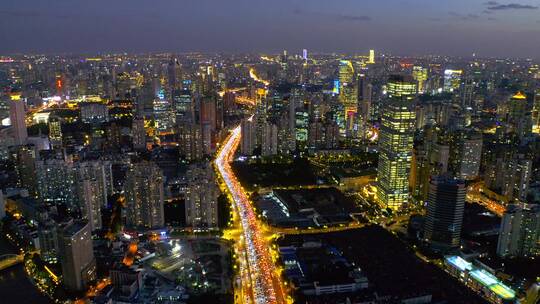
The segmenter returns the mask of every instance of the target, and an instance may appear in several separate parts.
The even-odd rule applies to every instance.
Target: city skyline
[[[436,4],[429,1],[386,1],[361,3],[354,1],[323,2],[318,0],[305,3],[298,1],[237,1],[224,3],[212,0],[196,1],[116,1],[111,3],[100,0],[87,3],[56,2],[52,4],[33,0],[21,1],[7,0],[0,12],[0,36],[4,42],[0,47],[0,53],[66,53],[190,51],[213,52],[277,52],[284,49],[300,53],[305,48],[313,52],[333,52],[360,53],[372,49],[403,56],[438,54],[453,56],[469,56],[474,53],[481,57],[539,58],[536,50],[540,47],[540,37],[538,9],[540,4],[536,1],[444,1]]]
[[[450,1],[404,0],[363,1],[355,0],[250,0],[158,0],[72,1],[4,0],[0,10],[0,292],[5,303],[63,303],[290,304],[395,303],[540,304],[540,52],[540,0],[460,0]]]

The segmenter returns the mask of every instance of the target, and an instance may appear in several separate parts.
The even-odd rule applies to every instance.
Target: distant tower
[[[532,132],[536,134],[540,134],[540,88],[537,88],[535,92],[535,93],[532,112]]]
[[[466,191],[465,182],[462,180],[453,178],[449,176],[436,176],[431,179],[427,203],[427,211],[424,235],[426,241],[430,243],[432,247],[443,249],[458,247],[460,243],[460,237],[463,218]]]
[[[25,106],[24,102],[21,98],[20,93],[16,92],[12,92],[10,95],[10,116],[12,133],[15,141],[15,145],[22,145],[26,144],[28,137],[27,129],[25,119]]]
[[[368,63],[370,64],[374,64],[375,62],[375,52],[374,50],[370,50],[369,52],[369,56]]]
[[[383,105],[381,124],[379,136],[379,155],[377,196],[381,203],[386,206],[393,209],[398,209],[404,204],[408,203],[409,191],[409,174],[412,156],[415,119],[415,112],[413,108],[413,102],[416,92],[416,85],[413,78],[399,75],[392,75],[387,84],[387,99]]]
[[[531,135],[532,129],[532,124],[531,109],[525,94],[518,92],[509,99],[508,104],[508,112],[506,121],[507,125],[509,131],[517,135],[520,140]]]
[[[344,130],[351,130],[353,127],[355,118],[357,111],[358,103],[357,82],[355,78],[355,71],[352,62],[349,60],[340,60],[339,65],[339,100],[343,107],[343,112],[341,120],[344,126]]]
[[[302,56],[303,60],[307,61],[308,59],[308,53],[307,49],[303,49]]]

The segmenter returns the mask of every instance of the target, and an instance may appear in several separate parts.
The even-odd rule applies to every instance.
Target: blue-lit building
[[[485,269],[470,262],[458,256],[446,256],[444,260],[446,270],[464,284],[482,296],[490,302],[498,304],[509,303],[519,303],[516,297],[516,292],[511,288],[503,283],[494,275]]]

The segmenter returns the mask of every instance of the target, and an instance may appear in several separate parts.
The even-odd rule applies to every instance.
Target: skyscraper
[[[355,116],[357,112],[358,101],[357,100],[357,91],[354,68],[350,60],[340,60],[339,65],[339,100],[343,108],[343,113],[341,116],[341,121],[344,127],[344,131],[347,130],[351,130],[355,121]]]
[[[421,66],[414,66],[413,68],[412,75],[415,80],[416,80],[418,88],[418,93],[424,93],[426,88],[426,82],[428,78],[428,69]]]
[[[535,93],[532,112],[532,132],[536,134],[540,134],[540,88],[535,89]]]
[[[10,152],[11,160],[14,162],[18,180],[18,185],[19,187],[27,189],[31,196],[36,197],[38,193],[36,175],[36,167],[37,155],[35,147],[32,145],[25,145],[19,146],[12,147]]]
[[[369,82],[365,74],[360,74],[358,77],[358,106],[357,123],[361,138],[365,138],[370,126],[372,107],[373,85]]]
[[[10,95],[10,117],[12,133],[16,145],[22,145],[26,144],[28,138],[28,134],[25,119],[25,106],[24,102],[21,97],[20,93],[16,92],[12,92]]]
[[[140,117],[137,117],[133,119],[131,133],[132,131],[132,138],[133,148],[136,149],[145,149],[146,147],[146,132],[144,123],[144,119]]]
[[[253,152],[256,147],[256,125],[253,119],[246,119],[241,122],[241,133],[242,135],[240,145],[240,150],[242,155],[253,155]]]
[[[532,131],[532,125],[531,110],[525,94],[518,92],[509,99],[508,104],[508,110],[506,118],[507,127],[508,131],[513,133],[521,140],[526,137],[530,135]]]
[[[502,218],[501,223],[497,248],[497,254],[500,256],[536,256],[540,255],[540,206],[536,205],[519,203],[508,206]]]
[[[415,114],[412,105],[416,92],[416,85],[413,79],[409,77],[398,75],[391,76],[387,85],[387,99],[383,107],[379,139],[379,153],[378,176],[377,196],[380,202],[385,206],[394,209],[399,209],[403,204],[407,203],[409,195],[409,183],[408,178],[410,169],[413,145],[413,135],[415,123]]]
[[[63,146],[62,145],[62,135],[61,122],[59,118],[57,117],[50,117],[49,120],[48,124],[49,130],[49,139],[54,148]]]
[[[63,159],[53,159],[40,160],[36,161],[36,175],[39,198],[47,203],[51,203],[55,205],[63,205],[72,210],[78,209],[78,204],[76,187],[75,172],[73,164],[71,161],[67,161]]]
[[[74,291],[80,291],[84,290],[89,282],[96,279],[96,266],[94,257],[91,230],[90,226],[87,222],[81,221],[72,221],[61,227],[58,237],[59,257],[61,262],[63,282],[68,289]]]
[[[215,180],[214,174],[211,166],[203,164],[198,165],[192,165],[187,172],[188,182],[188,187],[186,195],[186,203],[185,208],[187,225],[195,229],[210,229],[217,228],[218,222],[218,205],[217,200],[219,193]]]
[[[482,134],[478,132],[469,132],[460,137],[458,145],[460,149],[459,154],[459,169],[458,176],[463,179],[468,180],[472,180],[479,176],[479,172],[481,160],[483,142],[482,138]]]
[[[128,226],[135,227],[141,227],[156,228],[163,227],[164,223],[164,178],[160,168],[155,163],[148,161],[142,161],[137,163],[133,163],[127,173],[125,185],[126,209],[126,222]]]
[[[187,160],[191,161],[200,159],[203,156],[202,143],[201,125],[193,123],[188,121],[186,122],[182,122],[178,124],[177,131],[178,140],[179,144],[180,152]]]
[[[84,219],[88,221],[92,231],[102,227],[101,213],[101,209],[107,205],[107,193],[109,192],[107,189],[107,182],[106,165],[100,161],[89,161],[87,162],[82,162],[77,164],[76,169],[76,182],[79,204]],[[107,167],[110,171],[110,166]]]
[[[369,49],[369,53],[368,64],[374,64],[375,62],[375,52],[372,48],[370,51]]]
[[[446,175],[436,176],[431,178],[427,204],[427,211],[425,224],[424,237],[427,242],[431,244],[432,247],[441,249],[458,247],[460,243],[460,237],[463,218],[466,191],[465,182],[462,180],[456,179]]]
[[[444,71],[444,84],[443,88],[445,92],[452,92],[455,90],[459,89],[461,84],[461,79],[463,72],[462,70],[456,70],[448,69]]]

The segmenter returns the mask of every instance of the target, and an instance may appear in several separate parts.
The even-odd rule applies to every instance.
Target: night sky
[[[285,0],[50,0],[1,0],[0,15],[0,55],[17,52],[46,53],[63,53],[175,51],[274,52],[286,49],[291,53],[299,53],[303,47],[315,52],[365,52],[371,48],[399,55],[441,54],[448,55],[469,55],[475,52],[480,56],[517,57],[530,57],[540,59],[540,0],[480,1],[474,0]]]

